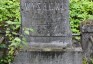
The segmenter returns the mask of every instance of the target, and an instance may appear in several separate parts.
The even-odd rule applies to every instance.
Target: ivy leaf
[[[25,30],[24,33],[27,35],[31,34],[28,32],[30,31]]]
[[[12,21],[6,21],[7,24],[13,24]]]
[[[17,37],[14,39],[14,41],[21,42],[21,39]]]

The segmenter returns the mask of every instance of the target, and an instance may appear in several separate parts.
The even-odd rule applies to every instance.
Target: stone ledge
[[[82,52],[82,48],[80,47],[71,47],[67,48],[29,48],[24,50],[22,49],[19,51],[37,51],[48,52],[59,51],[59,52],[62,51],[73,51]]]
[[[82,64],[82,53],[80,49],[81,48],[74,48],[76,49],[72,48],[74,49],[69,48],[69,49],[62,51],[64,50],[60,51],[56,50],[58,51],[51,50],[53,51],[46,50],[48,51],[44,50],[44,51],[37,50],[39,51],[35,50],[37,51],[33,50],[34,51],[31,50],[27,51],[23,51],[23,50],[18,53],[15,57],[14,62],[11,64]]]

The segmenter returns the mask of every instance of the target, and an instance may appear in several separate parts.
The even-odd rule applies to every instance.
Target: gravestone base
[[[16,56],[13,63],[11,64],[82,64],[82,51],[80,47],[78,48],[71,48],[65,49],[61,51],[57,51],[56,53],[56,50],[50,51],[20,51]]]

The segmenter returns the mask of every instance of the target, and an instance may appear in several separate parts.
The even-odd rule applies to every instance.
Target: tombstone
[[[22,30],[22,34],[24,35],[27,40],[28,45],[29,43],[29,49],[28,47],[26,51],[20,51],[18,55],[16,56],[14,61],[13,64],[82,64],[82,59],[81,50],[77,48],[73,48],[72,45],[72,36],[69,23],[69,0],[21,0],[21,6],[22,22],[22,28],[29,29],[27,28],[31,29],[31,28],[35,31],[33,32],[29,31],[30,33],[29,35],[25,34],[24,30]]]
[[[21,1],[21,5],[22,21],[22,28],[29,28],[29,29],[31,28],[35,31],[33,32],[29,32],[31,33],[27,36],[26,34],[25,37],[26,37],[28,42],[29,42],[30,47],[35,49],[35,48],[39,49],[37,48],[61,48],[65,47],[69,46],[68,47],[72,45],[71,38],[72,38],[69,24],[69,13],[68,4],[69,6],[68,2],[69,4],[68,0],[23,0]]]
[[[93,59],[93,20],[87,20],[81,23],[81,28],[80,26],[81,30],[81,42],[83,51],[83,55],[89,63],[90,62],[91,62],[92,57]]]

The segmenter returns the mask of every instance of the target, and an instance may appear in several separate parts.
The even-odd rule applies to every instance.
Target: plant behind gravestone
[[[19,37],[17,36],[13,36],[16,35],[17,35],[18,32],[20,27],[20,22],[21,24],[20,19],[19,5],[19,1],[17,0],[0,0],[0,31],[3,31],[3,32],[7,34],[4,35],[8,38],[8,41],[10,42],[4,43],[4,47],[3,48],[1,44],[0,44],[3,49],[5,47],[7,49],[8,53],[0,59],[0,64],[7,64],[5,63],[9,64],[13,59],[13,55],[15,51],[13,50],[17,48],[15,47],[19,47],[16,45],[19,45],[20,40],[21,41]],[[4,28],[4,32],[3,29],[4,27],[5,29]],[[13,44],[14,43],[16,44]]]
[[[77,33],[80,34],[80,30],[79,25],[80,27],[80,22],[88,19],[93,19],[93,0],[70,0],[70,21],[71,29],[73,33]],[[76,37],[73,39],[77,39],[80,40],[80,37]]]
[[[88,19],[93,19],[93,1],[91,0],[70,0],[70,23],[72,30],[73,33],[79,33],[79,29],[80,21],[82,21]]]

